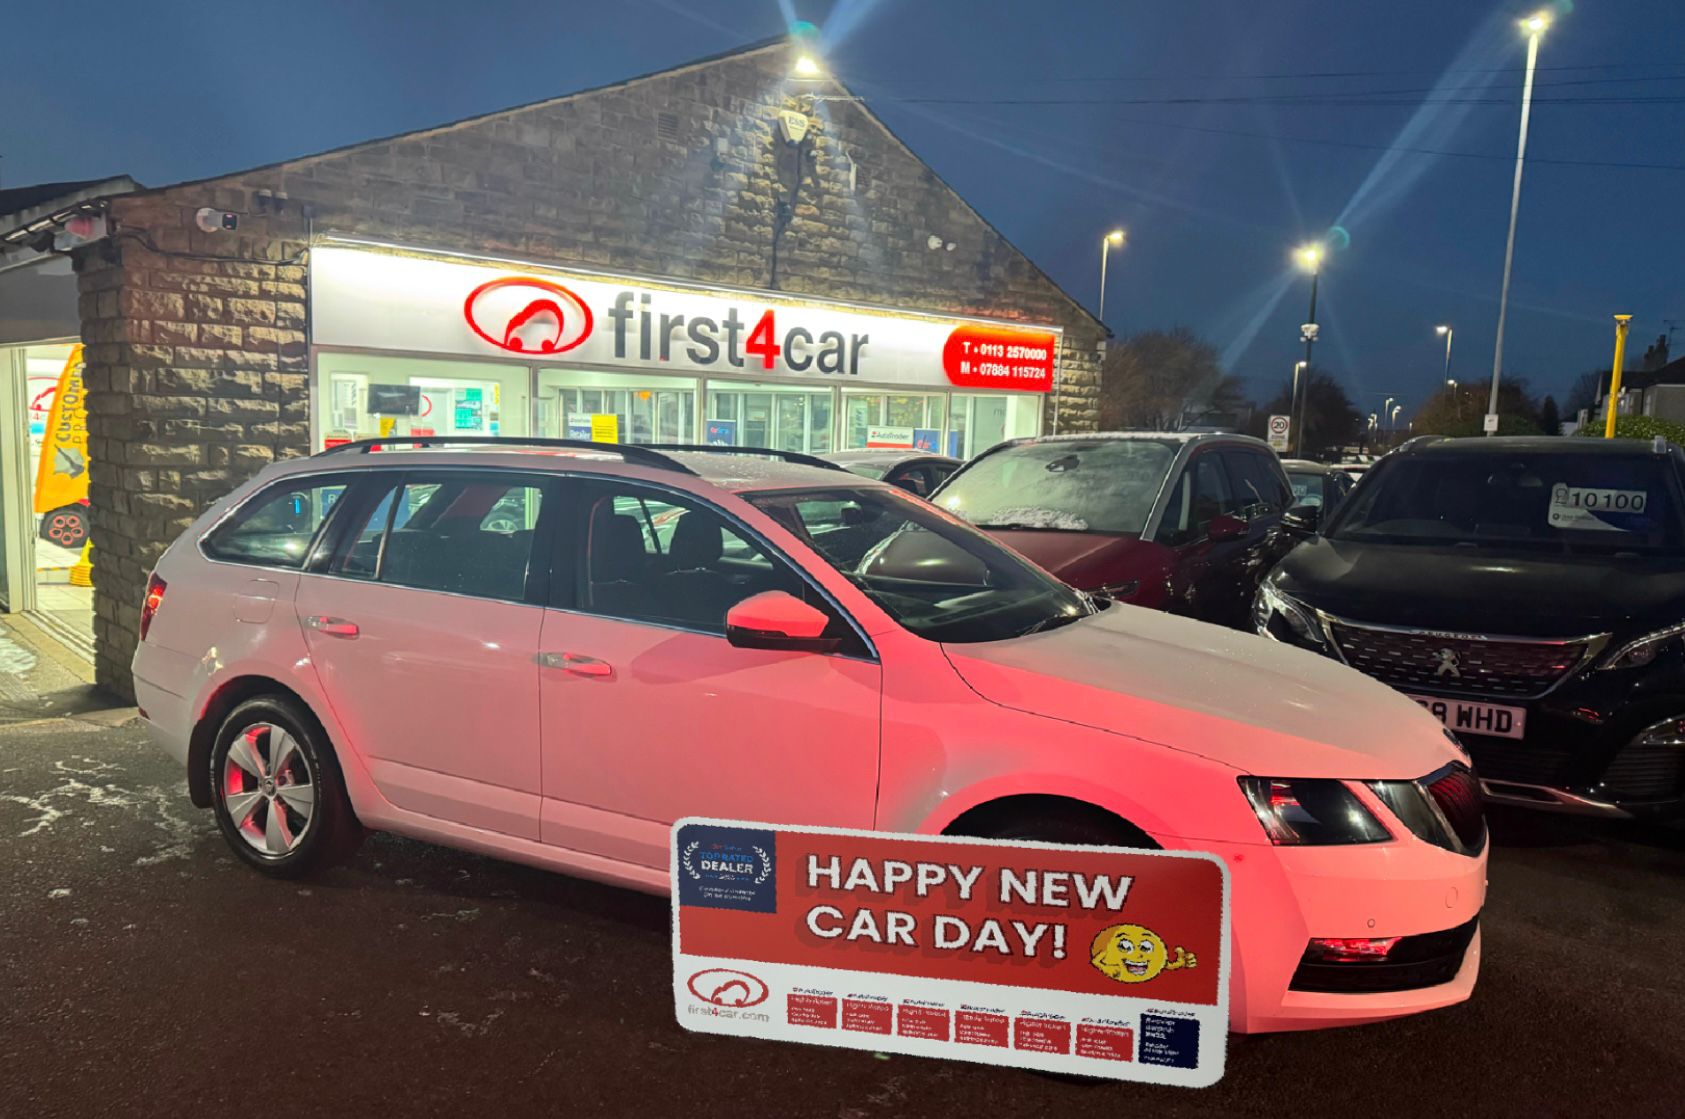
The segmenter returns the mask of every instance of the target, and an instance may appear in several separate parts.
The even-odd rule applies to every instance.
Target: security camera
[[[206,232],[232,232],[238,228],[239,217],[237,213],[220,211],[207,207],[196,211],[195,220],[197,227]]]
[[[793,110],[784,110],[779,113],[779,126],[780,132],[786,142],[792,145],[802,143],[809,129],[810,121],[806,114]]]
[[[927,239],[927,247],[933,251],[943,248],[944,241],[942,237],[935,234],[930,234]]]

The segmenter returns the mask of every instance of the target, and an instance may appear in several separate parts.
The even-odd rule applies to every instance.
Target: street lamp
[[[1102,258],[1100,276],[1099,303],[1099,318],[1104,324],[1105,312],[1105,299],[1107,264],[1110,249],[1115,246],[1121,249],[1126,241],[1126,232],[1121,228],[1115,228],[1106,234],[1102,240]]]
[[[1303,365],[1306,373],[1306,394],[1308,398],[1308,378],[1314,342],[1317,336],[1316,309],[1320,268],[1324,255],[1324,247],[1316,242],[1299,247],[1294,253],[1296,262],[1311,275],[1311,285],[1309,315],[1301,330],[1301,335],[1306,347]],[[1291,424],[1297,432],[1296,444],[1299,457],[1304,457],[1303,402],[1299,402],[1298,414]]]
[[[1541,11],[1520,22],[1528,37],[1528,46],[1509,222],[1494,353],[1493,369],[1488,414],[1495,415],[1498,410],[1498,399],[1508,295],[1510,286],[1514,245],[1530,112],[1530,106],[1540,39],[1552,20],[1549,11]],[[1486,435],[1495,435],[1496,431],[1488,430]]]
[[[1450,378],[1450,366],[1452,341],[1454,332],[1452,327],[1448,325],[1440,325],[1435,328],[1436,334],[1444,336],[1445,340],[1444,378],[1447,384],[1455,384]]]

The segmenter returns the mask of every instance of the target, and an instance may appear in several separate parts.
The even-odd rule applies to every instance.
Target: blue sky
[[[1261,397],[1271,394],[1297,359],[1308,285],[1290,269],[1290,248],[1339,224],[1351,239],[1324,270],[1317,356],[1369,411],[1387,394],[1418,402],[1437,386],[1443,353],[1434,325],[1455,324],[1454,377],[1489,379],[1525,48],[1514,21],[1528,5],[1444,0],[1381,3],[1358,0],[1044,0],[623,0],[615,5],[515,0],[244,3],[78,3],[74,20],[36,4],[8,17],[15,49],[0,72],[0,177],[6,185],[128,172],[150,185],[220,173],[618,80],[779,33],[793,14],[824,27],[829,65],[983,214],[1081,300],[1095,303],[1100,235],[1115,223],[1130,229],[1130,246],[1111,262],[1106,317],[1117,333],[1185,323],[1216,344]],[[1543,42],[1517,246],[1504,369],[1560,394],[1578,373],[1608,363],[1614,312],[1632,313],[1637,352],[1685,310],[1685,4],[1664,0],[1557,1],[1560,17]]]

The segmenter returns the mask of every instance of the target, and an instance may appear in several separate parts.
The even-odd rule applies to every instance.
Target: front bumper
[[[1478,975],[1481,941],[1476,930],[1450,980],[1408,989],[1363,993],[1303,989],[1294,981],[1311,938],[1366,938],[1446,933],[1477,919],[1485,899],[1487,855],[1465,856],[1411,838],[1384,843],[1333,847],[1275,847],[1270,845],[1189,843],[1188,847],[1215,852],[1230,870],[1232,946],[1230,1025],[1233,1032],[1250,1033],[1321,1028],[1381,1021],[1452,1005],[1469,999]]]

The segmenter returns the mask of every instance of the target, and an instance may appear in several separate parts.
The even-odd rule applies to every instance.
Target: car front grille
[[[1339,653],[1349,665],[1396,688],[1510,698],[1528,698],[1543,695],[1583,662],[1594,639],[1582,638],[1560,641],[1531,641],[1470,635],[1448,635],[1425,631],[1381,629],[1350,622],[1329,620],[1328,630]]]
[[[1478,917],[1457,927],[1439,932],[1402,937],[1384,959],[1373,961],[1328,962],[1317,957],[1308,947],[1290,982],[1290,988],[1298,991],[1354,994],[1407,991],[1436,986],[1452,981],[1461,969],[1468,948],[1478,927]]]
[[[1528,742],[1472,736],[1465,736],[1463,740],[1479,776],[1487,780],[1549,786],[1559,784],[1561,771],[1570,753],[1566,748],[1545,742]]]
[[[1426,789],[1465,848],[1477,852],[1484,841],[1486,832],[1482,806],[1482,791],[1478,780],[1470,769],[1460,764],[1454,764],[1440,776],[1426,784]]]

